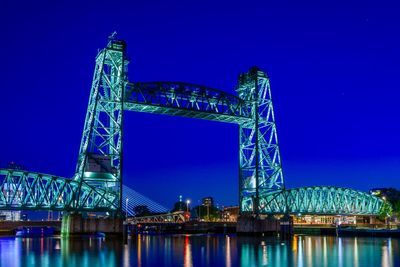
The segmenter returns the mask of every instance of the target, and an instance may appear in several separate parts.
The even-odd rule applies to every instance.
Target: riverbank
[[[180,223],[150,223],[134,225],[129,226],[129,232],[134,233],[145,233],[156,234],[160,233],[167,234],[195,234],[218,233],[236,233],[236,223],[232,222],[187,222],[182,224]]]
[[[50,227],[54,228],[54,232],[59,235],[61,228],[61,221],[0,221],[0,236],[14,236],[15,234],[17,229],[19,229],[23,227]]]
[[[225,234],[236,233],[236,223],[232,222],[200,222],[193,221],[180,224],[182,223],[150,223],[134,225],[129,226],[128,231],[130,234],[135,233],[163,234],[204,234],[208,233]],[[391,230],[387,230],[385,225],[346,225],[338,230],[335,226],[327,224],[320,225],[294,224],[294,234],[307,235],[323,235],[332,236],[336,235],[345,236],[372,236],[393,237],[397,238],[400,237],[400,231],[396,227]],[[23,227],[53,227],[55,234],[60,234],[61,221],[0,221],[0,236],[15,236],[16,229]]]

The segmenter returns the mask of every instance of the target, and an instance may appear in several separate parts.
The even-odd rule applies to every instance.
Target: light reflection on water
[[[241,266],[319,266],[323,267],[334,266],[400,266],[400,239],[382,238],[341,238],[330,236],[294,236],[291,240],[283,241],[276,238],[238,237],[234,235],[162,235],[155,236],[143,235],[137,235],[130,239],[125,246],[121,240],[114,239],[94,238],[68,239],[56,238],[0,238],[0,266],[12,267],[33,266],[53,267],[76,266],[104,267],[129,266],[143,267],[148,266],[224,266],[228,267]]]

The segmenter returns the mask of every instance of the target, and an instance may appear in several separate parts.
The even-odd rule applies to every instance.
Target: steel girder
[[[232,123],[245,123],[251,121],[251,114],[245,101],[235,95],[203,86],[179,82],[162,82],[140,83],[127,83],[126,92],[124,103],[124,109],[132,111],[188,117]]]
[[[103,188],[95,188],[84,184],[82,185],[77,181],[56,176],[32,172],[20,171],[21,170],[0,169],[0,210],[42,210],[65,211],[110,211],[119,209],[115,201],[116,195]]]
[[[303,214],[344,215],[375,215],[379,214],[384,204],[383,200],[377,197],[367,193],[351,189],[328,186],[316,186],[312,187],[306,187],[296,188],[274,192],[261,196],[260,201],[260,205],[261,213],[266,214],[282,214],[286,213],[295,214]],[[252,202],[250,198],[246,198],[241,204],[243,210],[247,210],[251,209]]]

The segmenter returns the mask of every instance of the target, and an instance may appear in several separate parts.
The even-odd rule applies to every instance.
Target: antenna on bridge
[[[115,31],[113,32],[112,32],[110,36],[108,38],[110,41],[115,39],[115,37],[117,34],[117,32]]]
[[[126,45],[125,41],[121,40],[119,40],[116,38],[117,32],[115,31],[108,36],[108,42],[107,47],[110,48],[122,51],[125,50],[126,46]]]

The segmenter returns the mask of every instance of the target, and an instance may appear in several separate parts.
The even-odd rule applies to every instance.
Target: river
[[[84,238],[64,239],[59,237],[37,238],[24,238],[4,237],[0,238],[0,267],[11,267],[39,266],[46,267],[84,266],[93,267],[136,266],[140,267],[151,266],[220,266],[224,267],[239,266],[302,266],[306,267],[343,266],[363,267],[368,266],[400,266],[400,239],[386,238],[346,237],[324,236],[306,236],[296,235],[288,241],[267,237],[239,237],[235,235],[136,235],[125,244],[120,240],[100,238]]]

